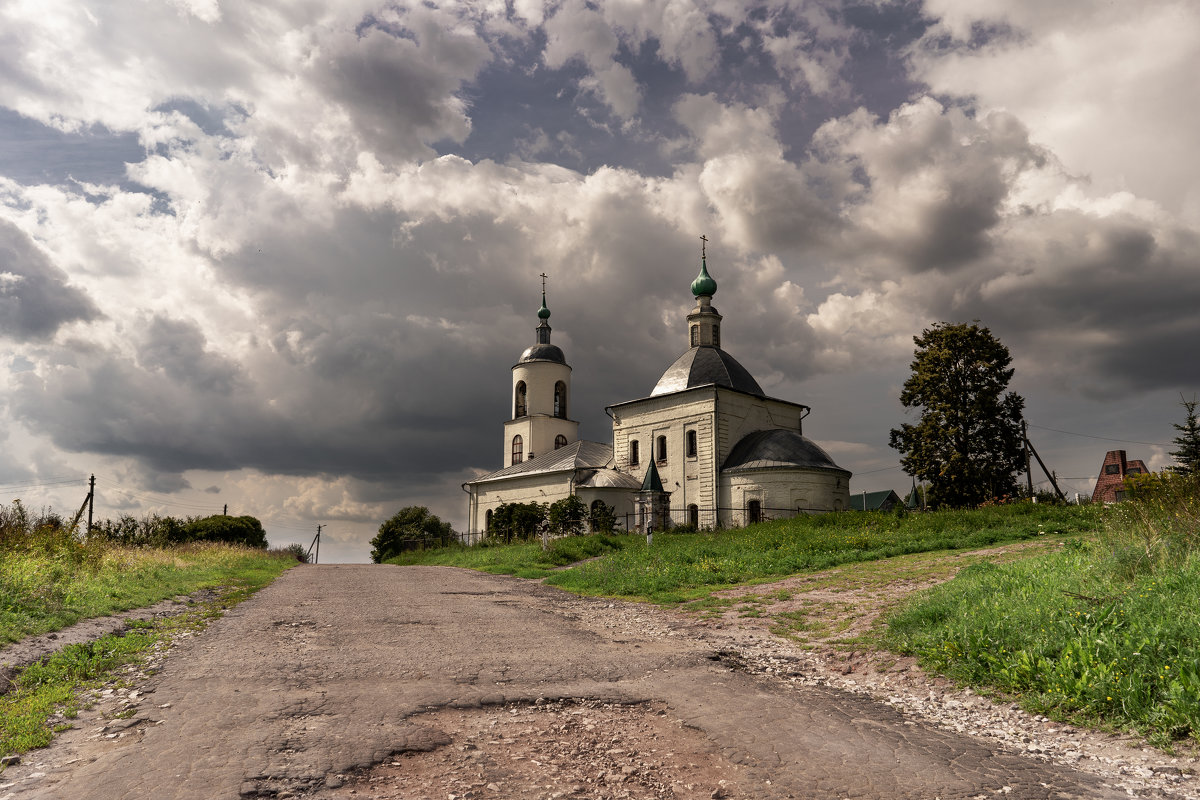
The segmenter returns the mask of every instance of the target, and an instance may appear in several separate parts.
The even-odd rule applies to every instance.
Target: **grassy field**
[[[0,561],[0,643],[15,641],[26,636],[57,630],[82,619],[153,604],[157,601],[201,589],[235,584],[253,589],[267,584],[287,568],[296,564],[295,557],[272,555],[262,550],[214,544],[196,544],[168,550],[68,544],[45,539],[3,549]]]
[[[1200,743],[1200,494],[1127,502],[1109,512],[1105,531],[1097,538],[1076,540],[1060,551],[1002,565],[982,563],[962,570],[954,580],[923,593],[889,621],[886,643],[894,649],[916,655],[924,666],[964,683],[1018,698],[1026,708],[1061,719],[1140,732],[1162,747],[1183,740]]]
[[[1035,505],[1006,505],[970,511],[904,515],[851,513],[805,516],[765,523],[738,530],[703,533],[658,533],[649,547],[642,536],[573,537],[556,541],[545,553],[537,543],[479,548],[460,547],[412,552],[387,563],[452,565],[526,577],[546,577],[546,582],[577,593],[647,600],[658,603],[678,603],[706,595],[713,590],[737,584],[765,581],[800,572],[918,552],[979,547],[1034,538],[1041,534],[1094,532],[1100,524],[1100,508]],[[594,556],[600,557],[556,572],[553,568]]]

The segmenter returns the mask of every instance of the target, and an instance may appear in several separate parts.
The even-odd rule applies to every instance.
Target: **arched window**
[[[748,524],[754,524],[762,521],[762,513],[761,502],[757,499],[748,501],[747,510]]]
[[[554,447],[556,450],[566,446],[568,444],[567,439],[564,435],[560,434],[555,437]]]
[[[522,463],[523,459],[523,441],[521,435],[515,435],[512,440],[511,461],[512,464]]]
[[[688,458],[693,458],[697,457],[697,434],[695,430],[688,430],[686,433],[686,453]]]
[[[639,443],[635,440],[631,440],[629,444],[629,465],[637,465],[639,462]]]
[[[690,504],[687,508],[687,520],[689,525],[696,528],[699,528],[699,519],[698,506],[694,504]]]
[[[520,381],[516,386],[515,391],[514,418],[522,417],[527,415],[526,386],[525,381]]]
[[[554,416],[560,418],[567,419],[567,392],[565,383],[561,381],[555,383],[554,392]]]
[[[493,509],[488,509],[485,514],[485,531],[490,532],[492,527]]]
[[[699,345],[699,325],[692,325],[690,328],[690,346],[695,347]]]
[[[657,439],[657,461],[660,463],[666,463],[667,459],[667,444],[665,436],[659,436]]]

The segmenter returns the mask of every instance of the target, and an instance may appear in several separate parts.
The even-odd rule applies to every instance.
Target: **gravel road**
[[[295,568],[198,634],[178,641],[156,674],[112,689],[54,745],[0,774],[0,800],[163,798],[512,798],[1118,798],[1135,794],[1113,774],[1080,771],[1011,747],[1005,742],[954,730],[954,715],[946,722],[826,679],[811,657],[778,640],[646,606],[575,597],[537,583],[449,568],[326,565]],[[971,721],[974,709],[959,708],[960,720]]]

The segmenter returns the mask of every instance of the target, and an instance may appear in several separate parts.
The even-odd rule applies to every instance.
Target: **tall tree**
[[[1016,492],[1016,476],[1024,467],[1021,424],[1024,399],[1006,388],[1013,374],[1009,350],[984,326],[941,322],[932,326],[913,339],[917,346],[911,366],[912,372],[899,397],[906,409],[921,408],[920,421],[890,431],[890,446],[904,453],[901,463],[907,473],[929,483],[928,501],[934,506],[966,507]]]
[[[373,563],[380,563],[404,551],[405,540],[423,539],[427,537],[445,539],[453,535],[452,527],[433,514],[425,506],[408,506],[401,509],[390,518],[381,524],[378,534],[369,542],[372,546],[371,556]]]
[[[1186,416],[1184,424],[1173,423],[1173,427],[1180,433],[1172,440],[1180,449],[1169,453],[1178,463],[1170,468],[1176,473],[1200,476],[1200,421],[1198,421],[1196,411],[1198,402],[1195,396],[1189,402],[1181,393],[1181,405],[1186,409]]]

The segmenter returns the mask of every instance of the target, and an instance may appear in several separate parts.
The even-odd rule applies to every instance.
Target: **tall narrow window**
[[[757,523],[762,521],[762,513],[761,502],[758,500],[749,500],[747,507],[747,511],[748,523],[751,524]]]
[[[512,440],[511,459],[511,463],[515,464],[523,462],[523,441],[521,435],[515,435]]]
[[[667,444],[665,436],[659,436],[657,439],[657,461],[664,464],[667,460]]]
[[[566,446],[568,444],[567,439],[564,435],[560,434],[555,437],[554,447],[556,450]]]
[[[515,391],[514,418],[525,417],[527,413],[526,390],[526,385],[524,381],[520,381],[516,386]]]
[[[493,510],[488,508],[485,515],[485,531],[491,531],[492,526]]]
[[[693,348],[699,345],[699,326],[694,325],[690,327],[690,344]]]
[[[637,465],[639,462],[639,442],[633,439],[629,444],[629,461],[630,465]]]
[[[686,454],[688,458],[693,458],[697,457],[697,434],[695,430],[688,430],[686,433]]]
[[[699,528],[699,519],[698,506],[694,504],[690,504],[687,508],[687,519],[689,525],[695,528]]]
[[[567,419],[567,394],[566,387],[564,382],[559,381],[555,383],[554,394],[554,416],[560,418]]]
[[[720,346],[720,326],[715,323],[712,327],[713,346],[719,348]]]

